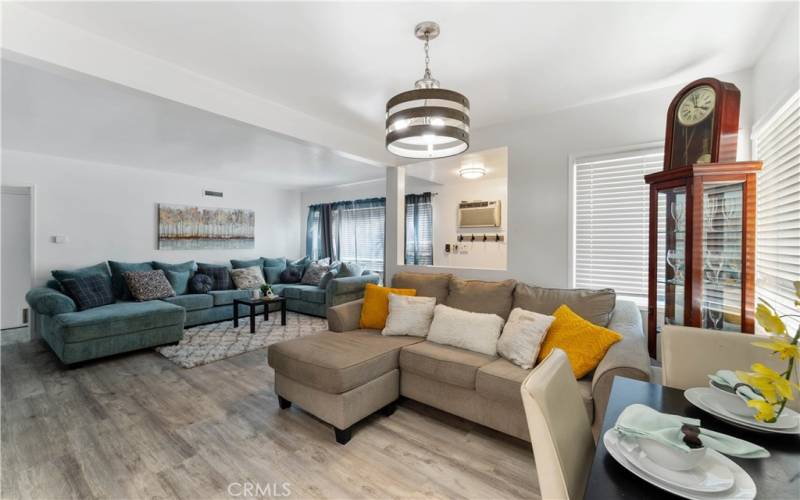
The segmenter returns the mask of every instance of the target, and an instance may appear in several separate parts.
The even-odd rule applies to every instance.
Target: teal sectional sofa
[[[31,289],[25,296],[32,311],[32,326],[35,332],[43,338],[63,363],[71,364],[115,354],[177,342],[182,339],[184,328],[209,323],[231,320],[233,316],[233,299],[251,297],[251,290],[213,290],[206,293],[189,293],[157,300],[138,302],[126,297],[119,289],[115,289],[116,303],[79,311],[74,301],[63,291],[59,281],[49,280],[45,286]],[[324,317],[329,307],[362,298],[366,283],[377,283],[379,278],[377,274],[365,273],[361,276],[331,279],[325,288],[311,285],[275,283],[271,285],[274,292],[287,298],[287,310]],[[240,305],[239,315],[247,316],[249,308]],[[98,265],[86,269],[95,272],[102,268]],[[279,309],[280,304],[271,304],[270,311]],[[263,306],[258,306],[257,313],[263,313]],[[136,268],[140,264],[130,264]]]

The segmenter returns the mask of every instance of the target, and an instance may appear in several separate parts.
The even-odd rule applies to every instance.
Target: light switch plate
[[[68,243],[68,239],[67,236],[63,235],[56,235],[54,236],[53,237],[53,242],[57,244],[64,244]]]

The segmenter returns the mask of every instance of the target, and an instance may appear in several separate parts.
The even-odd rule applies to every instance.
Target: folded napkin
[[[642,437],[655,440],[659,442],[688,452],[690,449],[684,441],[684,434],[681,429],[684,424],[700,427],[700,420],[674,415],[661,413],[641,404],[633,404],[624,409],[618,418],[614,428],[623,435],[638,438]],[[743,458],[763,458],[771,456],[767,450],[759,446],[738,438],[703,428],[699,428],[699,439],[705,447],[710,448],[727,455]]]
[[[743,383],[732,370],[720,370],[713,374],[708,375],[709,379],[721,388],[739,396],[742,400],[746,402],[750,400],[764,400],[764,398],[750,386]]]

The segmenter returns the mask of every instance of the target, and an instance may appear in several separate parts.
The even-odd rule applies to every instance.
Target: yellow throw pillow
[[[598,326],[582,318],[575,313],[566,305],[562,305],[552,314],[556,318],[549,328],[541,347],[538,358],[539,363],[555,348],[559,348],[565,352],[570,362],[576,379],[580,379],[595,369],[612,345],[622,339],[622,335],[603,327]]]
[[[388,295],[391,293],[399,295],[416,296],[416,289],[389,288],[383,287],[373,284],[367,284],[365,290],[364,302],[361,310],[360,323],[360,328],[373,329],[377,329],[382,330],[385,326],[389,311],[388,300]]]

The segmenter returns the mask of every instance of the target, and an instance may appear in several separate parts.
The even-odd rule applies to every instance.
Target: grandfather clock
[[[740,94],[735,85],[712,78],[704,78],[688,84],[674,97],[668,112],[663,171],[644,176],[650,188],[649,211],[648,344],[651,357],[656,357],[657,336],[664,323],[750,333],[754,332],[755,238],[756,174],[763,167],[760,161],[736,162]]]

